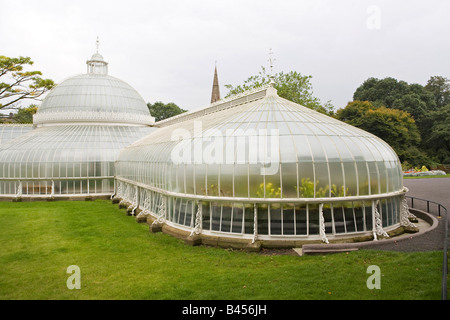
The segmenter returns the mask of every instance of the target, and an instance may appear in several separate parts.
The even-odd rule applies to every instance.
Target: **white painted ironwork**
[[[150,207],[151,209],[151,191],[144,189],[142,190],[141,191],[142,195],[138,196],[140,197],[140,201],[142,201],[142,197],[144,200],[141,206],[140,205],[141,210],[137,217],[143,216],[147,216],[151,214]]]
[[[389,236],[384,230],[382,226],[381,216],[378,210],[378,206],[379,202],[378,200],[376,201],[372,201],[372,207],[373,227],[373,231],[374,241],[378,240],[378,236],[380,236],[389,237]]]
[[[328,244],[329,242],[329,241],[326,235],[325,228],[325,223],[323,215],[323,203],[322,203],[320,204],[319,205],[319,228],[321,241],[322,241]]]
[[[161,202],[158,208],[158,213],[157,213],[155,221],[151,224],[164,224],[166,220],[167,205],[166,200],[167,202],[166,197],[162,196],[161,198]]]
[[[200,234],[202,230],[202,202],[198,201],[197,202],[197,210],[195,218],[195,224],[193,229],[190,235],[191,236]]]
[[[405,193],[402,198],[401,202],[400,211],[400,223],[402,226],[411,227],[416,227],[414,223],[411,222],[411,220],[417,221],[417,217],[409,211],[409,207],[407,203],[406,197],[406,193],[410,190],[406,187],[404,187],[404,191]]]
[[[53,179],[51,182],[51,197],[54,197],[55,193],[54,194],[55,188],[55,184]],[[88,186],[89,188],[89,184],[88,182]]]
[[[91,111],[65,111],[63,112],[39,112],[33,115],[33,121],[35,125],[45,124],[66,123],[70,123],[72,124],[77,122],[90,123],[106,123],[110,124],[112,123],[129,124],[150,125],[154,124],[154,117],[143,114],[135,114],[123,112],[113,112]]]
[[[258,231],[257,212],[257,206],[255,202],[254,207],[254,216],[253,233],[252,244],[256,242],[258,237]]]
[[[19,181],[19,184],[17,190],[16,197],[18,198],[22,196],[22,181]]]

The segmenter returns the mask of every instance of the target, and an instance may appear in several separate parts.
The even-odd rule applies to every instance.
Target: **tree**
[[[164,103],[160,101],[158,101],[153,104],[149,103],[147,103],[150,113],[155,119],[156,122],[159,121],[169,118],[182,113],[186,112],[187,110],[182,109],[179,107],[174,103],[170,103],[164,104]]]
[[[450,103],[434,111],[430,112],[426,126],[428,133],[423,139],[422,144],[423,147],[434,160],[440,163],[450,163]]]
[[[330,101],[323,104],[321,102],[317,97],[313,96],[311,80],[312,76],[307,76],[295,71],[291,71],[287,73],[280,72],[273,76],[274,84],[274,88],[277,89],[279,96],[294,102],[323,113],[332,114],[333,112],[333,107]],[[265,68],[261,66],[262,70],[257,75],[249,77],[242,85],[235,86],[228,84],[225,86],[229,91],[226,97],[269,84],[271,80],[270,75],[266,74]]]
[[[440,76],[432,76],[430,78],[425,86],[425,89],[430,92],[434,95],[437,108],[440,108],[450,103],[450,83],[448,79]]]
[[[44,93],[53,88],[55,84],[53,80],[41,78],[42,73],[39,71],[24,71],[24,66],[33,65],[34,62],[28,57],[11,58],[4,56],[0,56],[0,82],[0,105],[0,109],[10,106],[14,106],[14,104],[22,100],[27,99],[39,100],[39,99]]]
[[[433,94],[427,90],[420,84],[409,84],[404,81],[400,81],[389,77],[384,79],[370,78],[365,81],[361,86],[357,88],[353,96],[353,101],[369,101],[375,106],[383,106],[408,112],[415,120],[420,130],[421,128],[422,120],[425,120],[428,112],[436,109],[436,103]]]
[[[18,112],[13,116],[14,121],[17,123],[21,123],[25,124],[28,123],[33,123],[33,115],[37,112],[38,106],[33,104],[25,108],[19,108]]]
[[[414,165],[421,165],[427,163],[428,159],[426,155],[418,149],[421,138],[414,120],[409,113],[401,110],[389,108],[382,106],[377,107],[368,101],[354,101],[347,104],[344,109],[339,109],[336,113],[336,118],[349,124],[355,126],[371,133],[382,139],[392,147],[398,155],[401,162],[406,161]]]

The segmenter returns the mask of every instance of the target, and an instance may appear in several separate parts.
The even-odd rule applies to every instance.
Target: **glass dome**
[[[2,128],[2,139],[9,132],[15,138],[0,144],[0,195],[7,197],[49,197],[83,195],[112,195],[114,190],[114,163],[121,149],[155,130],[156,129],[147,125],[154,122],[144,101],[136,91],[123,81],[107,75],[107,64],[99,53],[93,55],[91,60],[87,61],[88,73],[72,77],[62,82],[47,95],[34,117],[33,121],[36,128],[25,133],[23,127],[20,135],[6,128]]]
[[[395,229],[400,221],[400,205],[404,194],[400,161],[392,148],[374,135],[312,110],[279,97],[274,88],[270,87],[217,103],[206,109],[190,113],[157,123],[160,129],[122,150],[116,163],[116,176],[120,189],[119,196],[132,202],[136,194],[127,194],[130,185],[142,187],[141,204],[146,212],[159,216],[159,209],[164,203],[166,223],[178,228],[190,230],[201,230],[202,235],[218,235],[225,237],[248,237],[270,240],[283,235],[287,239],[326,239],[341,235],[371,233],[375,227],[379,234],[384,227]],[[144,202],[145,198],[149,198],[147,207]],[[202,223],[197,222],[200,213]]]
[[[154,119],[150,114],[147,106],[145,102],[138,92],[125,82],[107,74],[107,64],[101,55],[96,53],[87,61],[88,73],[74,76],[65,80],[54,88],[45,98],[34,117],[33,121],[35,125],[55,124],[56,123],[93,122],[121,123],[150,125],[154,123]]]

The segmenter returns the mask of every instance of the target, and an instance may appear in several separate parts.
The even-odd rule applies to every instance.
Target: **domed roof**
[[[34,124],[38,125],[64,123],[85,122],[105,122],[125,124],[143,124],[148,125],[154,123],[154,119],[151,115],[145,102],[138,92],[125,82],[117,78],[107,75],[107,63],[100,54],[96,53],[87,62],[88,70],[87,74],[78,75],[68,78],[54,88],[45,98],[34,117]]]
[[[94,53],[91,58],[91,60],[102,61],[104,61],[104,59],[102,55],[97,52],[98,53]]]
[[[122,150],[117,163],[118,167],[117,176],[128,177],[126,162],[132,161],[135,166],[147,166],[151,163],[166,163],[167,167],[164,171],[166,184],[161,188],[174,192],[210,195],[207,190],[213,185],[220,190],[216,196],[280,198],[307,198],[350,197],[402,191],[402,173],[398,157],[389,145],[372,134],[277,96],[275,88],[269,88],[263,91],[214,104],[207,109],[180,116],[176,119],[155,124],[162,127],[146,137]],[[152,185],[153,181],[151,177],[138,177],[140,183]],[[267,188],[276,190],[274,195],[270,193]],[[176,179],[171,174],[179,175]]]

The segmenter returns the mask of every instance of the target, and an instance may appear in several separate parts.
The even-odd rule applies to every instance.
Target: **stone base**
[[[202,240],[201,236],[197,235],[192,235],[194,236],[188,236],[188,237],[184,239],[184,243],[188,245],[195,246],[201,245],[202,244]]]
[[[158,223],[151,223],[149,227],[150,232],[153,233],[162,232],[163,226],[162,224]]]

